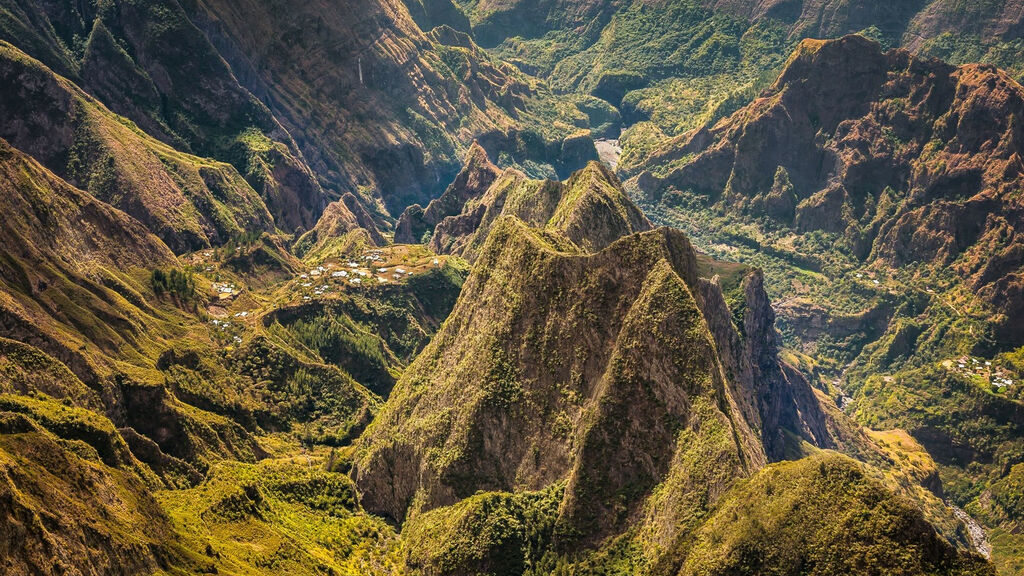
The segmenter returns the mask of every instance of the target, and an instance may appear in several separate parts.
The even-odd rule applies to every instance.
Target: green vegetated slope
[[[457,260],[390,286],[304,307],[291,280],[310,263],[356,255],[384,243],[367,189],[387,197],[359,161],[346,156],[345,171],[362,172],[362,182],[343,181],[324,169],[316,175],[283,123],[239,81],[247,71],[231,69],[222,39],[205,30],[196,5],[126,2],[58,6],[32,2],[4,5],[2,59],[0,167],[3,204],[0,388],[5,395],[5,503],[4,571],[14,573],[136,573],[209,571],[221,555],[188,528],[191,510],[178,509],[175,503],[204,503],[219,512],[216,493],[206,500],[182,492],[206,482],[225,463],[252,465],[279,453],[289,457],[303,446],[345,446],[366,426],[400,371],[427,342],[451,307],[465,274]],[[330,569],[364,574],[368,567],[339,560],[350,555],[326,541],[334,560],[325,559],[323,549],[280,550],[281,539],[296,538],[286,512],[267,523],[263,553],[254,543],[232,551],[224,571],[276,573],[275,554],[301,557],[294,565],[315,574]],[[268,500],[296,497],[354,502],[349,483],[328,457],[318,453],[306,459],[314,487],[270,486]],[[403,26],[377,46],[398,70],[430,44],[400,10],[384,10]],[[456,84],[425,106],[442,109],[448,123],[483,108],[501,130],[515,124],[478,94],[458,94]],[[404,133],[386,137],[382,147],[415,158],[425,144]],[[362,524],[330,527],[337,536],[371,548]],[[476,67],[472,45],[450,51],[454,62]],[[395,96],[418,103],[423,85]],[[416,113],[384,118],[403,129]],[[504,84],[499,68],[488,62],[486,73]],[[422,120],[431,138],[447,133]],[[319,503],[308,504],[307,517],[319,517]],[[324,523],[343,513],[339,507],[324,515]],[[316,41],[335,50],[329,35]]]
[[[22,348],[12,342],[10,381],[4,388],[12,392],[41,392],[76,401],[79,406],[97,410],[124,426],[128,426],[160,445],[154,456],[162,467],[164,456],[187,460],[186,466],[203,468],[213,459],[228,456],[251,459],[261,454],[248,433],[258,430],[289,429],[297,422],[325,419],[334,433],[351,429],[378,400],[343,371],[265,334],[239,340],[231,354],[224,353],[222,337],[208,327],[205,305],[209,281],[180,266],[171,251],[136,220],[70,185],[4,142],[2,151],[6,208],[4,212],[3,287],[4,338],[25,343]],[[34,369],[52,364],[67,369],[45,368],[56,382]],[[254,365],[272,364],[259,371]]]
[[[287,230],[314,224],[326,199],[292,139],[264,105],[239,84],[229,67],[176,1],[167,2],[85,3],[58,6],[41,3],[6,3],[0,14],[4,39],[74,83],[112,111],[133,121],[141,130],[177,150],[231,164],[266,203],[278,224]],[[135,178],[146,173],[136,168]]]
[[[931,494],[907,481],[820,448],[842,448],[894,470],[893,454],[851,424],[795,370],[777,360],[771,311],[758,272],[699,258],[683,235],[667,228],[637,232],[619,223],[620,238],[605,246],[573,238],[557,219],[531,226],[509,211],[494,221],[453,312],[435,338],[399,379],[382,409],[355,446],[352,471],[366,509],[400,523],[409,567],[425,574],[668,573],[761,573],[764,565],[756,563],[770,549],[787,559],[771,565],[781,573],[874,570],[883,565],[907,573],[971,573],[993,569],[980,559],[956,551],[947,538],[964,545],[965,533]],[[597,223],[609,199],[600,187],[572,188],[587,179],[587,168],[563,185],[562,202],[577,206],[577,219]],[[940,537],[919,508],[932,509],[949,532]],[[621,204],[631,204],[617,184],[607,182]],[[767,465],[768,461],[809,456],[797,464]],[[506,186],[498,175],[482,198]],[[742,516],[731,510],[741,502],[753,509]],[[544,195],[541,181],[522,189]],[[747,490],[763,490],[769,498],[751,498]],[[807,517],[797,501],[815,507]],[[736,544],[721,546],[724,531]],[[540,197],[521,205],[544,206]],[[468,167],[487,168],[474,158]],[[466,173],[461,182],[478,181]]]
[[[821,0],[774,2],[688,0],[677,2],[649,2],[478,0],[458,3],[468,17],[475,40],[526,72],[547,80],[555,90],[571,94],[591,94],[609,103],[622,122],[609,133],[614,137],[622,127],[623,163],[628,167],[644,156],[653,143],[719,119],[745,104],[770,83],[790,52],[802,38],[834,38],[858,32],[892,47],[900,46],[958,64],[980,62],[998,65],[1020,77],[1020,9],[1014,2],[911,1],[885,4],[873,1]]]
[[[873,563],[884,567],[880,571],[891,574],[942,573],[970,573],[983,568],[977,561],[955,556],[944,542],[934,536],[915,510],[897,498],[892,497],[871,473],[853,461],[832,455],[822,454],[795,462],[788,462],[771,466],[729,495],[729,499],[697,534],[690,557],[684,563],[681,574],[759,574],[767,572],[786,574],[859,574]]]
[[[698,253],[681,231],[654,227],[597,157],[594,142],[639,119],[622,171],[658,220],[687,223],[667,200],[686,194],[651,192],[694,161],[676,135],[726,116],[762,87],[798,37],[786,7],[749,14],[739,5],[573,3],[458,7],[445,1],[126,2],[0,2],[0,482],[0,567],[12,574],[448,574],[823,573],[990,574],[981,540],[939,500],[944,491],[990,527],[996,565],[1013,571],[1019,539],[1018,472],[1015,387],[997,395],[976,385],[982,368],[946,366],[946,404],[910,385],[940,369],[921,363],[886,374],[873,367],[917,346],[925,316],[890,329],[887,320],[927,301],[880,300],[882,340],[869,345],[845,382],[859,422],[840,411],[820,377],[839,365],[780,350],[763,272]],[[938,255],[998,253],[999,267],[953,268],[954,282],[941,288],[957,334],[985,327],[1010,333],[1015,300],[1013,222],[987,222],[965,249],[962,233],[931,226]],[[993,157],[977,177],[1008,212],[1013,153],[994,144],[992,123],[1014,141],[1012,114],[995,115],[985,103],[1014,101],[1012,80],[982,67],[969,72],[877,54],[854,67],[862,73],[880,58],[907,64],[907,74],[956,77],[960,105],[943,126],[983,125],[956,145]],[[771,191],[750,202],[782,207],[805,181],[799,171],[772,168]],[[813,236],[841,258],[854,236]],[[747,201],[734,194],[724,214],[746,219]],[[1007,348],[995,366],[1016,373],[1020,355]],[[884,402],[871,390],[889,377],[900,384]],[[978,410],[988,417],[975,431],[957,427]],[[954,171],[961,155],[937,149],[943,168]],[[938,88],[922,96],[927,113],[944,102]],[[873,86],[858,76],[851,107]],[[786,343],[812,341],[793,332],[783,315]],[[817,46],[788,64],[791,73],[820,50]],[[707,126],[691,147],[719,140]],[[539,35],[515,30],[520,20],[539,26]],[[887,39],[912,26],[878,27]],[[696,197],[690,219],[710,213]],[[766,262],[770,282],[787,269]],[[947,186],[970,190],[971,174]]]
[[[971,510],[990,498],[988,484],[1001,481],[1021,458],[1018,352],[1019,282],[1020,171],[1014,117],[1024,100],[1024,89],[1003,72],[983,65],[954,66],[915,58],[904,51],[883,52],[878,45],[857,36],[834,41],[803,41],[774,85],[748,106],[714,125],[679,137],[657,149],[630,182],[656,221],[673,222],[694,233],[712,253],[756,263],[767,270],[786,342],[808,356],[804,369],[819,371],[823,387],[837,397],[850,395],[848,409],[864,426],[908,429],[940,463],[948,497]]]
[[[67,182],[23,152],[0,139],[0,189],[4,203],[0,257],[0,408],[3,420],[3,572],[12,574],[191,573],[213,570],[223,556],[222,573],[275,573],[275,554],[284,554],[309,574],[329,568],[364,574],[366,568],[334,545],[344,539],[376,551],[366,532],[383,526],[358,512],[350,483],[323,447],[292,468],[310,475],[308,485],[283,472],[290,481],[259,488],[269,494],[261,510],[278,510],[264,525],[263,540],[221,553],[217,539],[195,531],[194,522],[226,515],[239,524],[247,520],[245,502],[212,490],[201,499],[187,491],[210,481],[219,469],[255,470],[258,462],[274,471],[303,446],[344,446],[364,428],[382,401],[371,389],[385,390],[449,311],[463,276],[456,265],[418,276],[382,292],[359,295],[302,311],[278,309],[280,276],[290,277],[304,263],[281,249],[279,236],[233,241],[210,251],[210,262],[195,266],[196,253],[180,259],[140,221]],[[322,531],[331,559],[319,548],[302,544],[298,552],[280,549],[281,541]],[[210,294],[212,285],[236,285],[228,302]],[[294,526],[295,517],[319,519],[322,524]],[[245,308],[246,322],[223,307]],[[264,479],[270,472],[247,472]]]
[[[0,54],[4,86],[0,101],[4,114],[0,135],[62,177],[76,184],[101,200],[130,213],[178,252],[224,242],[234,235],[250,230],[259,231],[273,229],[273,220],[261,198],[231,165],[185,154],[152,138],[129,121],[115,115],[76,86],[9,44],[4,44]]]
[[[991,497],[987,485],[1002,481],[1021,457],[1017,318],[1020,314],[1018,241],[1019,183],[1014,119],[1019,105],[1019,9],[1014,3],[918,2],[640,2],[461,2],[479,42],[527,72],[546,79],[559,91],[596,95],[616,108],[621,120],[619,176],[632,181],[653,221],[683,227],[702,248],[721,258],[741,260],[765,268],[791,358],[868,426],[911,430],[941,464],[948,497],[974,512]],[[889,54],[851,39],[823,47],[800,39],[837,37],[856,31],[888,48],[903,46],[917,54]],[[1009,570],[1019,544],[996,546],[995,557]],[[928,55],[966,66],[958,69],[924,59]],[[1013,539],[999,524],[989,523],[1005,543]],[[971,63],[998,64],[1004,72]]]
[[[162,2],[89,2],[59,7],[42,2],[6,3],[0,10],[0,36],[68,79],[155,138],[184,151],[231,164],[265,200],[279,227],[288,231],[312,228],[328,201],[353,192],[365,206],[398,212],[415,201],[425,202],[442,190],[458,168],[461,155],[474,137],[485,137],[493,154],[507,149],[511,161],[567,173],[595,155],[591,146],[562,142],[588,126],[589,117],[571,105],[551,98],[546,88],[479,50],[467,35],[448,27],[422,32],[401,2],[373,0],[359,4],[332,2]]]
[[[904,46],[960,63],[982,61],[1017,69],[1014,52],[1020,37],[1020,8],[1011,2],[970,3],[957,0],[920,0],[890,4],[867,1],[825,0],[801,0],[793,2],[756,2],[740,0],[694,0],[656,3],[552,0],[536,2],[482,0],[461,2],[478,42],[509,56],[509,60],[551,78],[555,85],[592,88],[602,86],[627,92],[669,77],[694,77],[740,69],[762,57],[784,57],[787,44],[807,37],[826,38],[862,31],[890,46]],[[593,66],[588,72],[581,64]]]
[[[493,221],[463,292],[459,260],[417,247],[359,245],[346,258],[398,259],[417,271],[391,285],[310,293],[301,279],[336,263],[336,257],[303,262],[278,250],[280,237],[244,238],[178,258],[137,220],[71,185],[18,150],[4,145],[5,195],[13,203],[4,229],[4,340],[0,340],[4,469],[5,569],[13,573],[222,573],[227,574],[548,573],[567,569],[632,573],[698,561],[693,539],[747,477],[758,479],[767,461],[813,453],[818,445],[861,453],[888,472],[865,467],[866,493],[851,497],[866,510],[892,499],[888,537],[898,541],[907,573],[986,573],[988,566],[968,553],[963,527],[793,370],[776,360],[772,316],[757,272],[697,256],[682,233],[651,228],[609,172],[593,165],[563,183],[519,180],[529,190],[554,186],[560,197],[532,228],[510,211]],[[892,541],[857,534],[855,521],[830,538],[857,538],[868,567]],[[792,554],[820,564],[814,539],[791,544]],[[838,455],[822,455],[827,464],[862,469]],[[399,530],[363,509],[393,518],[409,516]],[[459,374],[478,374],[476,388],[463,386]],[[226,299],[208,289],[234,285]],[[447,261],[421,270],[417,261]],[[395,419],[410,408],[417,416]]]

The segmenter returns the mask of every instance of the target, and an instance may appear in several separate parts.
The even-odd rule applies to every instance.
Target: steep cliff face
[[[1013,0],[983,4],[958,0],[917,0],[888,4],[862,0],[704,0],[704,4],[712,9],[752,20],[775,19],[788,23],[792,36],[820,38],[836,37],[874,27],[886,38],[898,41],[911,50],[927,49],[935,45],[935,40],[946,38],[970,39],[979,51],[990,45],[1000,42],[1011,42],[1020,38],[1022,20],[1021,5]]]
[[[418,205],[413,205],[403,212],[396,226],[394,239],[396,243],[418,243],[428,233],[432,234],[436,226],[445,218],[461,214],[469,201],[482,197],[501,172],[489,159],[485,150],[475,142],[467,154],[463,168],[441,196],[431,201],[425,209]]]
[[[33,2],[6,8],[4,15],[19,22],[19,28],[4,34],[4,38],[72,81],[116,113],[128,117],[150,135],[182,151],[231,163],[265,200],[278,224],[284,228],[311,227],[326,203],[324,194],[291,138],[266,107],[239,83],[227,64],[177,1],[171,0],[161,2],[106,4],[91,2],[63,5]]]
[[[470,29],[469,19],[461,9],[451,0],[404,0],[404,3],[415,22],[423,31],[430,31],[438,27],[445,26],[463,33],[468,33]]]
[[[337,2],[274,4],[258,2],[201,2],[193,15],[248,87],[263,98],[300,145],[311,166],[328,188],[353,191],[361,185],[375,191],[395,214],[413,202],[423,202],[436,195],[457,171],[456,155],[474,134],[492,131],[504,132],[515,123],[509,113],[529,89],[471,47],[449,46],[433,42],[415,24],[405,7],[398,1],[369,1],[343,5]]]
[[[539,37],[552,30],[576,30],[587,28],[595,20],[606,22],[610,16],[612,3],[604,0],[590,0],[582,2],[568,0],[549,0],[538,2],[528,2],[520,0],[509,2],[486,0],[476,3],[459,2],[469,14],[474,34],[480,43],[485,46],[495,46],[507,38],[518,36],[529,38]]]
[[[900,38],[913,18],[929,3],[925,0],[915,0],[891,4],[878,3],[867,0],[778,0],[758,1],[732,0],[705,0],[704,4],[715,10],[735,15],[750,20],[776,19],[788,25],[790,35],[799,38],[808,37],[819,38],[836,37],[874,27],[887,38]]]
[[[779,362],[775,321],[775,314],[764,290],[762,273],[755,270],[744,275],[737,285],[729,287],[733,301],[731,307],[724,297],[720,278],[717,274],[710,279],[702,278],[700,283],[706,318],[727,374],[736,390],[735,394],[748,400],[738,405],[748,419],[760,422],[761,444],[771,460],[781,459],[794,450],[793,438],[798,437],[820,447],[835,448],[838,434],[831,426],[829,419],[809,383],[795,369]]]
[[[185,251],[222,243],[243,232],[273,229],[273,219],[262,199],[232,166],[182,153],[152,138],[117,116],[77,87],[9,44],[0,46],[0,74],[4,82],[0,97],[3,119],[0,123],[0,135],[63,178],[138,219],[176,251]]]
[[[748,103],[771,82],[796,44],[804,38],[838,38],[855,32],[875,39],[888,47],[899,47],[959,64],[982,62],[1002,67],[1019,80],[1022,70],[1018,55],[1022,45],[1019,2],[999,1],[981,4],[954,0],[911,0],[889,4],[866,0],[682,0],[674,2],[618,1],[514,1],[459,2],[469,17],[476,40],[519,68],[546,81],[560,92],[593,95],[611,108],[615,118],[610,134],[622,134],[623,168],[629,168],[661,141],[715,121]]]
[[[515,216],[533,227],[559,231],[568,240],[585,251],[599,250],[622,236],[651,229],[651,224],[638,208],[622,193],[620,181],[604,166],[594,161],[562,182],[547,180],[532,180],[516,169],[502,171],[489,162],[485,150],[475,146],[467,158],[464,169],[443,195],[429,204],[425,210],[417,206],[410,207],[400,219],[396,233],[396,241],[414,241],[415,233],[429,240],[429,245],[436,253],[461,255],[471,261],[476,259],[494,223],[503,216]]]
[[[545,155],[578,129],[560,123],[543,125],[526,101],[537,94],[514,68],[488,57],[467,35],[447,25],[424,34],[401,1],[371,0],[359,3],[265,3],[240,0],[195,2],[163,1],[147,3],[81,3],[66,6],[43,2],[5,3],[0,14],[0,37],[70,80],[114,112],[127,117],[148,134],[177,149],[233,165],[264,200],[277,225],[285,230],[311,229],[330,200],[349,192],[372,197],[396,215],[413,202],[425,203],[438,194],[458,170],[458,158],[476,136],[486,136],[493,146],[504,146],[525,134],[539,145],[527,157],[544,165],[553,161]],[[430,7],[415,10],[420,20],[437,17],[458,28],[465,26]],[[553,159],[554,164],[572,171],[583,164],[576,156]]]
[[[761,573],[765,557],[780,574],[898,566],[904,574],[986,574],[989,566],[944,541],[964,542],[922,482],[940,493],[933,462],[903,476],[894,463],[908,456],[862,431],[780,356],[773,312],[760,271],[707,258],[680,231],[654,227],[596,155],[590,130],[615,135],[621,117],[609,103],[578,95],[554,98],[547,87],[479,48],[474,39],[534,26],[559,42],[600,42],[615,55],[565,59],[565,84],[615,102],[644,80],[618,68],[626,55],[656,77],[730,67],[755,39],[741,21],[794,20],[832,31],[840,20],[902,19],[912,8],[849,3],[727,3],[485,2],[472,6],[472,25],[449,0],[190,0],[53,2],[0,0],[0,407],[0,572],[58,574],[178,573],[279,574]],[[987,303],[1008,302],[993,325],[1011,331],[1020,303],[1015,119],[1019,87],[987,68],[950,68],[848,41],[804,44],[771,94],[744,113],[658,150],[637,183],[657,199],[702,165],[713,207],[745,217],[766,211],[771,226],[840,234],[877,265],[904,265],[907,252],[953,270]],[[979,509],[1014,531],[1016,468],[977,501]],[[955,447],[972,458],[1013,458],[1018,429],[1006,425],[981,448]],[[1020,421],[1018,406],[1007,399],[985,418]],[[914,327],[901,331],[880,356],[912,347]],[[415,201],[399,218],[395,241],[426,246],[389,245],[385,222]],[[853,463],[826,450],[844,449],[886,470]],[[913,433],[949,434],[932,419]],[[362,509],[402,522],[402,534]],[[896,493],[925,504],[925,518]]]
[[[566,478],[569,483],[563,510],[566,524],[605,535],[635,511],[639,495],[650,490],[667,471],[676,432],[693,424],[690,406],[699,402],[707,417],[734,431],[722,437],[733,452],[737,472],[765,460],[747,421],[732,421],[725,407],[732,403],[711,338],[689,286],[696,282],[693,252],[683,236],[664,230],[630,236],[597,253],[587,254],[551,232],[532,229],[512,216],[498,220],[453,313],[439,334],[398,383],[381,415],[361,441],[363,449],[356,474],[367,508],[402,520],[411,504],[429,508],[452,503],[479,490],[539,489]],[[610,504],[620,497],[627,497],[626,510],[590,506],[596,501]],[[633,497],[621,492],[631,484],[644,487]]]
[[[975,43],[973,50],[978,51],[1002,43],[1011,44],[1020,40],[1024,15],[1018,2],[1008,1],[984,6],[976,3],[959,0],[941,0],[926,4],[910,23],[904,39],[909,49],[922,49],[936,51],[945,41],[959,37],[967,39],[966,44]]]
[[[1008,3],[996,12],[964,9],[961,2],[943,1],[930,3],[925,0],[913,0],[892,5],[881,4],[867,0],[703,0],[690,3],[690,8],[704,7],[713,15],[726,15],[753,22],[768,20],[784,24],[792,37],[834,37],[875,27],[888,38],[900,38],[913,20],[921,22],[912,27],[916,33],[933,37],[946,30],[955,30],[954,20],[937,24],[939,14],[952,14],[966,21],[968,14],[982,16],[981,21],[972,21],[971,26],[987,30],[1006,30],[1012,25],[1014,14],[1012,3]],[[616,10],[628,11],[631,3],[594,1],[582,2],[462,2],[470,14],[474,32],[484,45],[493,45],[515,36],[534,38],[554,30],[588,30],[593,26],[607,24]],[[656,4],[649,10],[668,14],[672,8]]]
[[[834,380],[833,394],[850,396],[847,412],[869,427],[904,428],[939,461],[947,496],[966,506],[1020,460],[1015,413],[1022,409],[1017,392],[992,383],[979,371],[959,370],[957,362],[966,355],[986,356],[969,362],[1015,372],[1016,364],[1001,359],[1024,343],[1018,323],[1011,319],[1020,309],[1021,201],[1020,135],[1015,118],[1022,113],[1024,89],[1002,71],[982,65],[956,66],[915,57],[901,50],[886,52],[861,37],[802,42],[776,81],[751,104],[719,122],[675,138],[652,153],[643,170],[628,182],[658,215],[701,214],[687,224],[712,230],[701,238],[710,247],[726,246],[765,265],[783,302],[776,307],[790,344],[816,356]],[[984,432],[958,433],[967,422],[988,421]],[[968,473],[969,492],[950,479]]]
[[[817,398],[803,379],[782,372],[774,342],[774,319],[758,274],[731,271],[729,290],[741,296],[730,310],[714,262],[701,262],[683,234],[627,217],[637,210],[604,170],[593,164],[563,184],[525,181],[520,174],[505,172],[479,201],[484,210],[498,212],[474,233],[487,235],[459,301],[441,331],[399,380],[377,419],[360,440],[354,472],[366,508],[397,520],[458,501],[480,491],[534,491],[565,482],[557,523],[570,537],[597,544],[649,513],[667,527],[661,537],[672,540],[689,512],[672,508],[674,501],[708,510],[736,477],[747,475],[775,457],[801,451],[792,438],[827,447],[835,442]],[[683,463],[706,457],[719,463],[706,475]],[[656,492],[653,508],[659,512],[644,512],[644,502]],[[495,194],[514,185],[529,193]],[[613,221],[594,216],[615,213]]]
[[[756,218],[765,213],[777,224],[800,232],[821,231],[841,234],[861,259],[897,267],[920,262],[934,271],[951,266],[993,309],[1002,345],[1020,343],[1022,336],[1006,314],[1021,308],[1018,255],[1022,208],[1015,192],[1023,178],[1018,164],[1020,134],[1012,118],[1024,111],[1024,89],[1000,71],[979,65],[956,68],[933,61],[917,60],[904,51],[881,52],[878,46],[857,36],[829,42],[804,41],[773,87],[751,105],[713,127],[682,136],[656,152],[646,165],[652,169],[685,159],[680,167],[661,171],[662,176],[640,175],[635,183],[657,199],[669,189],[690,191],[735,214]]]

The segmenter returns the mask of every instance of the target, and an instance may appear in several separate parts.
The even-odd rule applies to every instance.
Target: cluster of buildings
[[[947,363],[947,366],[954,367],[957,372],[967,375],[980,377],[988,380],[993,387],[1000,389],[1009,387],[1014,384],[1014,380],[1005,371],[998,367],[994,367],[991,361],[964,356],[957,359],[954,366],[949,365],[953,363]]]
[[[212,282],[211,288],[219,301],[227,301],[231,300],[237,296],[239,292],[239,290],[235,284],[226,282]]]
[[[210,320],[210,324],[212,325],[222,333],[227,333],[235,331],[236,325],[229,321],[215,318]],[[238,333],[231,335],[231,340],[235,345],[240,345],[243,341],[240,335]],[[234,315],[237,317],[249,316],[247,312],[243,313],[238,313]]]
[[[338,283],[356,287],[384,284],[401,280],[414,274],[414,270],[408,269],[400,265],[388,265],[389,258],[384,250],[374,249],[360,256],[338,262],[322,264],[298,275],[299,284],[303,301],[308,301],[332,291],[332,286]],[[433,267],[441,266],[440,259],[433,257]]]

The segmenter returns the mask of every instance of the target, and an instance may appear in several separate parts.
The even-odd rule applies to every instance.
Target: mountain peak
[[[628,234],[653,229],[650,221],[628,197],[618,179],[604,164],[593,161],[571,176],[565,184],[562,198],[547,225],[562,231],[571,240],[586,251],[595,251]]]
[[[592,543],[623,530],[657,486],[673,475],[671,464],[691,450],[714,451],[730,472],[722,476],[711,475],[679,489],[689,498],[708,500],[701,490],[721,491],[728,482],[754,471],[768,460],[765,450],[781,453],[775,437],[791,434],[828,447],[834,441],[819,421],[804,422],[820,411],[805,382],[786,380],[775,357],[773,318],[757,274],[745,283],[747,340],[738,336],[719,284],[700,278],[697,254],[684,234],[669,228],[652,229],[642,217],[635,230],[610,239],[593,232],[577,235],[584,222],[597,229],[600,219],[579,216],[629,210],[628,200],[607,170],[593,164],[563,184],[531,180],[507,170],[484,198],[494,198],[496,189],[511,188],[501,204],[513,208],[492,220],[459,300],[439,334],[397,383],[383,410],[358,443],[355,474],[366,508],[397,520],[455,502],[480,490],[531,491],[566,482],[558,520],[564,532]],[[514,214],[520,198],[542,198],[541,188],[566,194],[546,201],[556,216],[530,224]]]
[[[401,520],[414,500],[431,509],[480,490],[539,489],[561,479],[570,478],[569,500],[577,503],[589,489],[579,470],[593,470],[591,459],[622,458],[621,485],[608,484],[614,493],[642,476],[650,489],[667,470],[673,449],[673,430],[651,435],[671,418],[687,423],[688,395],[707,395],[710,407],[727,403],[715,348],[689,284],[696,281],[696,260],[691,246],[683,234],[666,228],[627,235],[597,252],[586,252],[555,229],[530,226],[512,215],[497,218],[452,314],[437,337],[397,384],[384,410],[363,438],[356,474],[368,508]],[[626,426],[611,412],[611,399],[638,401],[650,397],[652,404],[644,409],[622,408],[644,423]],[[745,453],[756,440],[732,448],[744,452],[736,462],[763,461],[763,457]],[[598,522],[611,531],[623,518],[614,514]],[[605,457],[591,443],[611,434]],[[750,426],[737,422],[735,436],[753,438]],[[568,525],[582,527],[578,509],[565,517]],[[628,463],[653,458],[653,467],[639,469]],[[641,431],[649,444],[637,445],[630,435]],[[649,361],[661,367],[652,372],[639,368]],[[551,419],[563,422],[552,430]],[[665,331],[664,339],[649,336]]]
[[[417,233],[430,240],[430,247],[439,253],[458,254],[472,261],[478,255],[494,223],[504,215],[514,215],[532,226],[549,228],[560,233],[587,251],[599,249],[628,234],[651,229],[652,225],[625,193],[617,177],[605,166],[597,162],[590,162],[564,182],[531,179],[517,169],[501,170],[491,163],[482,147],[474,146],[468,155],[465,166],[453,183],[441,197],[431,202],[425,210],[416,205],[407,209],[400,220],[396,232],[396,242],[413,241]]]
[[[468,202],[481,197],[499,175],[501,170],[491,162],[483,147],[474,141],[466,155],[463,167],[454,180],[445,190],[440,197],[431,201],[425,209],[418,205],[411,206],[403,212],[396,226],[395,243],[419,243],[426,234],[432,234],[434,229],[443,219],[460,214]]]

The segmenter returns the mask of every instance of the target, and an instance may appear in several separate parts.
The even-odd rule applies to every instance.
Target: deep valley
[[[1024,13],[1016,2],[820,0],[315,0],[0,0],[0,573],[13,575],[260,574],[335,575],[1024,575]]]

